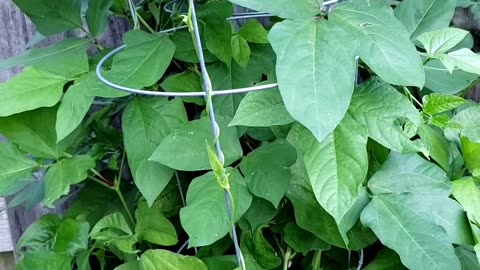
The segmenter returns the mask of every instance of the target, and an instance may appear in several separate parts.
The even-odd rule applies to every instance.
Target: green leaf
[[[140,259],[140,269],[145,270],[183,270],[187,269],[198,270],[207,270],[206,265],[199,259],[195,257],[189,256],[184,256],[165,250],[149,250],[143,254]]]
[[[59,75],[66,78],[72,78],[88,71],[88,59],[86,51],[90,44],[87,39],[69,38],[46,48],[36,48],[29,50],[22,55],[10,58],[6,60],[0,61],[0,70],[10,69],[15,66],[21,65],[26,66],[30,66],[52,73]],[[68,58],[68,62],[64,60]]]
[[[335,22],[343,27],[349,34],[358,38],[360,42],[360,47],[359,54],[361,58],[377,75],[390,84],[423,87],[425,82],[425,77],[422,62],[413,44],[410,40],[409,34],[401,23],[394,17],[390,8],[385,5],[360,5],[356,2],[364,3],[370,1],[362,0],[361,1],[353,2],[338,6],[329,16],[330,20]],[[349,36],[344,43],[351,43],[351,36]]]
[[[405,270],[407,269],[403,266],[401,261],[398,255],[393,251],[389,249],[384,247],[377,253],[373,261],[367,265],[364,269],[365,270],[389,270],[393,269],[400,270]]]
[[[78,268],[78,270],[91,270],[90,259],[91,254],[93,250],[93,248],[90,248],[90,249],[80,252],[76,257],[75,261]]]
[[[424,151],[424,145],[419,141],[411,141],[409,137],[402,129],[402,127],[396,125],[395,121],[400,118],[406,118],[412,122],[414,126],[418,127],[421,122],[420,114],[407,97],[400,94],[395,88],[375,78],[370,80],[356,90],[349,109],[352,116],[358,121],[367,126],[368,136],[384,146],[395,151],[404,153]]]
[[[456,0],[407,0],[400,3],[395,10],[395,15],[405,26],[410,34],[413,42],[419,36],[424,33],[439,29],[448,27],[453,17],[457,2]]]
[[[2,98],[0,101],[0,117],[8,116],[22,112],[29,111],[42,107],[51,107],[58,103],[62,96],[63,92],[63,87],[67,81],[65,78],[48,72],[39,70],[35,68],[26,68],[21,74],[4,83],[0,84],[0,93],[2,93]]]
[[[188,205],[180,210],[180,219],[183,227],[188,234],[190,238],[189,246],[204,246],[209,245],[222,238],[230,232],[231,228],[231,222],[228,216],[227,207],[225,201],[225,192],[218,183],[214,175],[210,172],[193,180],[188,189],[186,201]],[[252,199],[244,180],[238,171],[231,169],[227,169],[231,191],[233,198],[234,212],[233,222],[237,222],[250,206]]]
[[[455,254],[447,234],[443,228],[424,218],[422,214],[414,211],[403,204],[399,197],[403,195],[387,194],[378,194],[373,197],[372,200],[362,213],[361,219],[362,223],[371,228],[379,238],[384,245],[396,251],[400,256],[404,265],[410,269],[460,269],[460,264]]]
[[[210,257],[202,259],[206,265],[209,270],[228,270],[235,269],[238,265],[237,261],[235,256],[231,255],[227,256],[220,256]]]
[[[87,171],[95,167],[95,162],[92,157],[85,155],[80,156],[76,156],[68,159],[63,159],[53,165],[47,172],[45,176],[45,197],[43,201],[47,207],[53,207],[53,203],[63,195],[67,195],[70,190],[70,185],[76,184],[81,182],[87,178]]]
[[[27,253],[23,259],[20,263],[20,269],[25,270],[37,270],[41,269],[56,270],[71,270],[72,256],[64,255],[49,251],[40,251],[38,252]]]
[[[106,30],[108,17],[108,13],[110,8],[113,4],[114,0],[89,0],[88,8],[86,15],[86,19],[90,33],[94,36],[97,36],[101,34]]]
[[[140,262],[138,261],[132,261],[125,263],[115,268],[114,270],[141,270],[140,266]]]
[[[352,41],[351,37],[339,27],[329,21],[321,19],[317,21],[311,19],[307,20],[288,20],[275,24],[269,35],[269,39],[277,56],[277,65],[276,70],[280,92],[286,107],[292,117],[309,129],[320,142],[334,130],[344,116],[348,108],[354,88],[356,69],[355,57],[357,49],[355,41]],[[350,46],[336,46],[347,42]]]
[[[29,226],[19,239],[16,247],[20,252],[29,251],[48,251],[53,249],[55,242],[55,236],[62,222],[60,218],[56,215],[48,214],[41,217]]]
[[[42,35],[46,36],[82,27],[82,20],[80,15],[81,9],[81,0],[61,0],[53,2],[48,0],[39,0],[35,1],[27,0],[14,0],[14,2],[32,21],[35,25],[37,29]]]
[[[289,222],[284,228],[284,240],[291,248],[297,252],[302,252],[300,253],[306,254],[310,251],[319,250],[326,250],[330,249],[330,245],[315,236],[311,233],[301,228],[293,222]]]
[[[268,201],[257,197],[253,197],[252,203],[250,207],[244,215],[243,217],[249,224],[251,229],[256,229],[262,225],[266,225],[274,218],[277,213],[277,209]]]
[[[434,31],[423,33],[416,39],[421,42],[428,54],[444,53],[455,47],[465,39],[470,32],[460,29],[456,28],[445,28]],[[448,1],[441,2],[437,1],[439,3],[447,3]]]
[[[171,37],[172,42],[175,44],[176,48],[174,58],[184,62],[191,63],[199,63],[198,57],[196,51],[190,32],[186,31],[176,31]],[[216,61],[218,59],[212,54],[204,46],[203,50],[205,61],[207,63]],[[200,24],[200,32],[202,37],[204,36],[203,33],[204,31],[202,26]],[[202,40],[202,44],[206,41]]]
[[[1,142],[0,145],[0,194],[4,194],[18,179],[26,177],[30,175],[34,169],[38,166],[37,162],[27,158],[23,153],[19,151],[18,147],[11,143],[7,142]]]
[[[201,92],[202,88],[201,81],[199,76],[196,72],[190,71],[186,71],[181,73],[175,74],[166,78],[159,86],[166,91],[173,92]],[[190,103],[194,103],[201,106],[205,105],[205,101],[203,97],[192,97],[188,98],[186,97],[182,97],[182,101]]]
[[[259,68],[261,72],[270,78],[275,78],[275,74],[276,56],[273,50],[269,44],[264,45],[250,44],[251,52],[251,58],[249,64],[251,67],[255,67]]]
[[[137,223],[136,224],[135,231],[139,240],[143,240],[155,244],[165,246],[171,246],[177,244],[178,241],[177,234],[173,225],[161,212],[159,208],[153,207],[149,208],[146,203],[140,203],[137,208],[135,215]]]
[[[263,198],[269,201],[277,208],[288,188],[290,179],[290,171],[289,167],[293,165],[296,161],[296,149],[283,139],[280,139],[272,143],[266,144],[256,149],[247,155],[241,162],[240,167],[249,188],[252,194],[258,197]]]
[[[107,86],[100,81],[97,77],[95,72],[90,72],[81,79],[82,89],[85,96],[97,97],[110,98],[117,98],[124,97],[130,95],[130,93],[116,90]]]
[[[256,262],[262,267],[266,269],[274,269],[280,266],[282,262],[281,258],[277,256],[275,249],[271,245],[265,238],[262,231],[264,228],[260,227],[251,232],[249,231],[243,231],[241,239],[241,244],[242,250],[248,250],[249,255],[253,257]]]
[[[474,81],[478,79],[478,75],[465,72],[459,69],[455,69],[452,73],[448,71],[446,67],[442,64],[440,60],[434,59],[425,64],[425,68],[426,80],[425,87],[435,92],[445,94],[455,94],[460,92],[464,90],[470,86]]]
[[[290,115],[286,109],[281,96],[277,89],[271,89],[269,90],[248,93],[245,98],[241,101],[239,106],[233,119],[229,125],[232,126],[266,127],[281,125],[285,125],[294,122],[294,120]]]
[[[182,102],[178,99],[174,99],[170,101],[166,99],[155,99],[143,97],[138,97],[131,100],[124,112],[122,127],[124,134],[124,142],[129,163],[134,179],[136,185],[150,206],[167,185],[174,173],[171,169],[161,164],[147,160],[163,140],[172,133],[174,129],[187,122],[187,116]]]
[[[231,46],[233,58],[242,68],[246,68],[248,64],[250,59],[251,51],[247,41],[240,35],[236,34],[231,37]]]
[[[434,127],[424,124],[422,124],[419,128],[418,132],[421,139],[424,142],[430,156],[446,171],[450,171],[450,165],[449,161],[450,157],[450,148],[448,140],[444,136],[442,131]]]
[[[453,180],[452,187],[452,194],[457,201],[462,205],[468,217],[472,222],[476,224],[480,224],[480,191],[477,185],[477,181],[472,177],[454,181]]]
[[[120,212],[116,212],[105,216],[100,220],[96,224],[92,229],[90,233],[90,237],[94,239],[100,239],[107,240],[111,238],[110,236],[105,234],[104,231],[107,230],[115,229],[115,234],[120,235],[119,231],[123,233],[121,235],[131,235],[133,234],[131,229],[124,217]]]
[[[445,172],[436,165],[425,160],[416,154],[400,154],[392,152],[381,168],[369,180],[368,185],[369,189],[375,194],[392,193],[396,194],[405,193],[411,193],[419,195],[432,196],[449,196],[450,192],[450,181],[447,177]]]
[[[56,235],[55,240],[54,251],[58,253],[65,254],[74,255],[80,251],[87,249],[88,245],[88,237],[90,226],[88,222],[81,222],[71,219],[66,219],[61,223]]]
[[[467,103],[465,99],[461,97],[451,95],[439,94],[433,94],[424,96],[423,101],[423,111],[429,115],[433,115],[438,114],[449,111],[461,106]]]
[[[471,249],[464,246],[457,246],[455,249],[456,254],[460,261],[462,268],[462,270],[473,270],[478,269],[480,268],[480,264],[476,256],[474,251],[471,250]]]
[[[223,20],[224,21],[229,17],[233,16],[234,10],[233,5],[229,1],[223,0],[218,1],[209,1],[198,7],[197,12],[197,17],[202,20],[214,20],[219,21]]]
[[[85,94],[85,90],[88,85],[89,84],[85,82],[85,78],[81,79],[68,89],[63,98],[58,109],[57,113],[57,117],[56,124],[55,128],[57,136],[57,142],[59,142],[65,138],[73,132],[80,125],[87,114],[95,98],[94,96],[90,96]]]
[[[480,106],[473,106],[461,111],[452,118],[451,122],[459,125],[461,127],[453,129],[459,132],[461,137],[465,137],[469,139],[472,143],[480,143]]]
[[[301,18],[311,18],[319,14],[322,7],[323,1],[321,0],[299,0],[294,3],[289,0],[265,0],[261,1],[253,0],[229,0],[235,4],[255,10],[270,13],[282,18],[294,19]]]
[[[450,72],[456,67],[466,72],[475,74],[480,75],[480,56],[469,49],[464,48],[456,51],[451,52],[446,55],[440,55],[440,59]]]
[[[466,166],[473,176],[477,177],[480,176],[480,155],[478,155],[478,154],[480,150],[480,144],[478,143],[473,143],[467,138],[462,136],[461,141],[461,145],[462,151]]]
[[[228,21],[224,20],[210,20],[204,23],[204,34],[206,42],[206,48],[221,61],[228,65],[230,65],[233,54],[231,44],[231,39],[232,29],[231,25]]]
[[[268,32],[264,27],[259,21],[252,19],[250,19],[240,28],[239,33],[245,40],[251,43],[264,44],[268,44]]]
[[[162,140],[158,147],[152,155],[149,160],[156,161],[176,170],[191,171],[208,170],[210,167],[207,150],[204,143],[207,142],[212,148],[214,140],[210,125],[210,121],[207,117],[201,119],[188,122],[176,129]],[[238,137],[237,131],[235,127],[227,127],[228,119],[223,117],[217,117],[221,132],[220,135],[220,141],[226,160],[225,165],[226,167],[242,157],[242,149]]]
[[[157,35],[151,34],[137,30],[132,30],[123,35],[123,39],[128,48],[119,53],[114,57],[111,70],[104,73],[104,77],[111,81],[126,87],[137,88],[142,88],[154,85],[163,75],[170,64],[175,51],[175,46],[167,35]]]
[[[298,142],[297,148],[303,154],[303,158],[308,177],[312,186],[316,199],[320,204],[335,220],[339,227],[341,233],[346,234],[354,224],[347,225],[342,222],[344,218],[348,219],[347,214],[354,205],[362,189],[362,184],[367,174],[368,166],[368,155],[366,147],[368,139],[365,127],[355,122],[350,115],[347,114],[335,131],[320,142],[315,139],[309,131],[305,129],[298,134],[296,139]]]

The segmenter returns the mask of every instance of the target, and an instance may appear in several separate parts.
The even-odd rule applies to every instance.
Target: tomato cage
[[[233,89],[213,90],[205,61],[195,7],[194,0],[189,0],[189,15],[191,15],[191,28],[189,29],[193,34],[193,40],[199,61],[203,91],[193,92],[162,92],[151,90],[138,89],[126,87],[107,80],[102,74],[102,68],[107,61],[123,50],[127,48],[126,44],[122,45],[105,55],[99,62],[96,68],[96,74],[99,80],[106,85],[114,89],[134,94],[156,97],[204,97],[206,102],[206,109],[210,122],[215,144],[215,148],[219,163],[223,168],[225,159],[219,139],[220,133],[220,128],[217,122],[212,101],[212,96],[222,96],[274,89],[278,87],[278,83],[273,83]],[[233,241],[238,265],[245,270],[245,262],[240,247],[236,230],[236,225],[232,221],[231,232],[231,236]],[[275,15],[263,12],[246,12],[242,13],[236,13],[231,17],[227,18],[228,21],[232,21],[253,18],[271,17]],[[224,191],[229,220],[233,220],[232,198],[229,195],[229,191],[225,187]],[[130,10],[134,25],[137,27],[139,22],[136,11],[136,7],[132,0],[128,0]],[[328,12],[342,0],[332,0],[323,2],[322,12]],[[190,28],[187,24],[163,30],[157,33],[164,34],[172,33],[178,30]],[[172,14],[178,11],[174,7],[176,0],[167,3],[164,7],[164,12]],[[177,182],[182,200],[183,205],[186,205],[178,174],[176,174]],[[177,253],[180,254],[188,246],[188,240],[178,249]],[[181,14],[186,16],[188,14]]]

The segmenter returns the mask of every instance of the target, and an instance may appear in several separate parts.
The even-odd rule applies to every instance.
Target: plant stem
[[[123,152],[121,161],[118,175],[116,178],[119,180],[122,178],[125,162],[126,155],[126,151],[124,149]]]
[[[130,211],[123,195],[119,188],[115,188],[115,190],[118,196],[121,201],[121,202],[125,209],[129,218],[133,225],[134,223],[135,225],[135,221],[133,217],[133,216]]]
[[[283,266],[283,270],[288,270],[289,266],[289,264],[291,257],[292,253],[290,247],[287,247],[284,257],[283,262],[284,260]]]
[[[144,25],[144,27],[152,33],[156,33],[156,31],[150,27],[150,25],[141,17],[137,11],[136,10],[138,20]]]
[[[91,180],[92,180],[101,185],[109,189],[114,190],[114,188],[106,183],[92,176],[88,175],[87,177]]]
[[[109,180],[102,176],[99,172],[94,169],[90,169],[91,172],[98,177],[107,184],[111,186],[114,186],[114,182],[113,184],[112,181]]]
[[[312,270],[320,270],[321,264],[321,262],[322,250],[317,250],[314,255],[312,263]]]

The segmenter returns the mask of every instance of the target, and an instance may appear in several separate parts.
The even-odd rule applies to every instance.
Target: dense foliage
[[[14,196],[9,205],[31,208],[40,203],[49,208],[73,198],[73,203],[64,216],[46,215],[30,226],[18,243],[21,270],[72,270],[237,269],[230,226],[235,222],[246,269],[412,269],[437,270],[480,269],[480,152],[480,105],[464,97],[480,79],[480,56],[473,51],[474,37],[467,31],[450,26],[456,5],[476,11],[478,3],[472,0],[349,0],[325,7],[322,0],[206,0],[196,5],[211,87],[221,90],[278,82],[278,89],[212,98],[221,134],[219,139],[225,155],[225,168],[221,167],[211,149],[214,141],[203,97],[165,98],[135,96],[108,88],[97,79],[94,71],[99,60],[112,49],[102,47],[101,38],[107,27],[107,17],[125,18],[132,23],[127,0],[13,0],[38,28],[37,39],[69,30],[82,29],[85,38],[70,38],[46,48],[35,48],[13,58],[0,61],[0,69],[26,66],[19,75],[0,85],[0,133],[9,140],[0,144],[0,196]],[[157,31],[190,23],[188,1],[138,0],[133,29],[122,36],[127,48],[115,56],[103,72],[107,79],[124,86],[155,91],[189,92],[202,91],[197,53],[188,28],[161,35]],[[266,26],[251,18],[240,26],[226,20],[234,14],[232,3],[275,15]],[[229,219],[224,190],[233,197],[233,217]],[[171,14],[164,11],[166,3],[175,11]],[[189,238],[188,249],[181,248]]]

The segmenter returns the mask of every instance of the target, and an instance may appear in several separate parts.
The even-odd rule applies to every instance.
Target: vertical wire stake
[[[194,1],[190,0],[190,5],[191,19],[193,26],[193,33],[197,52],[199,59],[202,78],[202,87],[207,96],[205,96],[208,113],[210,119],[212,130],[215,140],[215,144],[216,152],[222,166],[224,165],[225,159],[221,146],[219,138],[220,134],[220,129],[215,116],[212,100],[212,85],[206,67],[198,24],[195,10]],[[242,269],[246,270],[244,261],[237,236],[235,223],[231,221],[232,227],[232,235],[238,264]],[[232,221],[234,220],[231,198],[229,192],[225,189],[225,197],[229,219]]]

